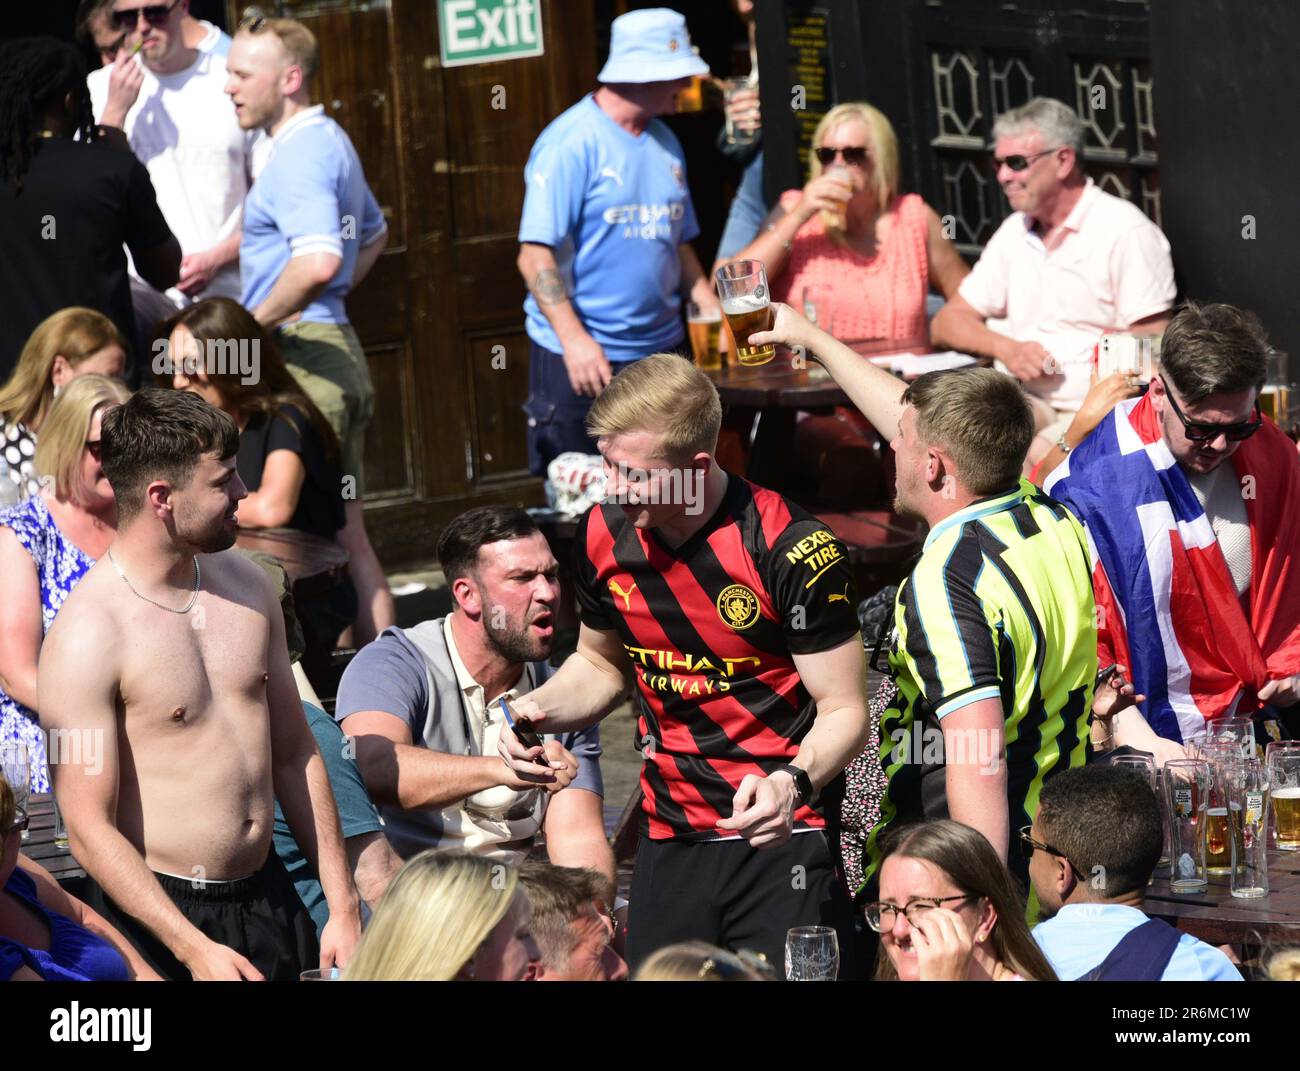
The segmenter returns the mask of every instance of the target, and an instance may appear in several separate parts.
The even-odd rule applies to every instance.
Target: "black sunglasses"
[[[1030,155],[1013,154],[1003,158],[993,155],[992,160],[995,171],[999,169],[1004,165],[1014,172],[1024,172],[1036,160],[1057,151],[1055,147]]]
[[[832,148],[822,147],[814,149],[814,155],[823,167],[829,167],[835,160],[838,154],[848,166],[863,167],[869,162],[870,157],[867,148],[859,146],[860,147]]]
[[[1183,426],[1185,435],[1189,441],[1198,442],[1212,441],[1222,434],[1230,441],[1242,441],[1249,438],[1259,430],[1263,422],[1258,400],[1255,401],[1252,420],[1233,424],[1221,424],[1189,420],[1178,404],[1166,380],[1161,376],[1161,381],[1165,388],[1165,395]]]
[[[138,16],[143,15],[149,26],[158,27],[164,25],[179,0],[172,0],[172,4],[156,4],[136,9],[121,11],[113,11],[112,16],[114,25],[119,29],[130,31],[135,29],[138,23]]]
[[[1083,881],[1085,877],[1064,853],[1048,844],[1036,841],[1030,834],[1033,825],[1027,825],[1020,828],[1018,832],[1022,854],[1026,860],[1031,860],[1035,851],[1040,850],[1059,858],[1065,861],[1078,881]]]

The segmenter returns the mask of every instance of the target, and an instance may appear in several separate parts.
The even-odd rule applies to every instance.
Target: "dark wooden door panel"
[[[506,478],[519,479],[526,471],[525,417],[520,407],[527,394],[529,343],[525,332],[518,330],[509,336],[494,332],[471,340],[470,349],[473,374],[473,426],[475,447],[471,459],[474,479],[483,485]]]

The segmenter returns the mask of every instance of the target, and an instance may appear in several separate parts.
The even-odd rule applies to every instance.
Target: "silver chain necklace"
[[[116,561],[109,548],[107,555],[117,573],[132,593],[142,600],[147,602],[156,607],[171,613],[182,615],[188,613],[196,603],[201,583],[201,574],[197,555],[193,558],[195,577],[194,591],[186,605],[179,610],[160,603],[142,594],[134,588],[121,567]]]

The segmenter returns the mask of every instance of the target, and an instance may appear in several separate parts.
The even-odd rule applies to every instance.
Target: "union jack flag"
[[[1085,526],[1092,558],[1101,664],[1125,664],[1138,692],[1147,696],[1141,711],[1158,735],[1180,742],[1203,730],[1207,718],[1236,711],[1251,712],[1260,706],[1255,692],[1268,680],[1295,673],[1300,666],[1300,466],[1294,445],[1269,421],[1223,464],[1233,464],[1242,483],[1251,532],[1252,578],[1243,606],[1209,520],[1187,477],[1164,442],[1149,395],[1121,403],[1045,482],[1045,490],[1072,510]]]

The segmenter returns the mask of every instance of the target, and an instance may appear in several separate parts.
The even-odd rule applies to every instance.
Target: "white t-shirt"
[[[198,52],[195,62],[183,71],[159,76],[142,65],[144,80],[139,96],[127,116],[125,130],[133,150],[150,174],[160,209],[185,254],[202,252],[240,229],[243,203],[255,173],[254,155],[265,136],[261,131],[242,131],[229,97],[224,93],[228,69],[219,48]],[[238,259],[225,266],[200,297],[241,297]],[[101,119],[107,102],[110,69],[104,67],[89,74],[88,83],[95,117]],[[188,304],[191,299],[174,289],[167,293],[178,305]]]
[[[1104,332],[1124,331],[1137,321],[1170,310],[1175,299],[1175,286],[1169,243],[1159,228],[1134,205],[1103,191],[1090,180],[1066,220],[1046,244],[1023,212],[1012,213],[993,235],[971,273],[962,281],[958,292],[983,318],[1005,322],[995,328],[1019,341],[1038,341],[1062,365],[1062,373],[1027,382],[1025,388],[1046,399],[1059,412],[1077,412],[1088,390],[1093,348]]]
[[[1189,481],[1198,500],[1206,512],[1239,596],[1244,595],[1249,590],[1253,564],[1250,530],[1242,485],[1230,460],[1226,460],[1208,474],[1189,474]]]

